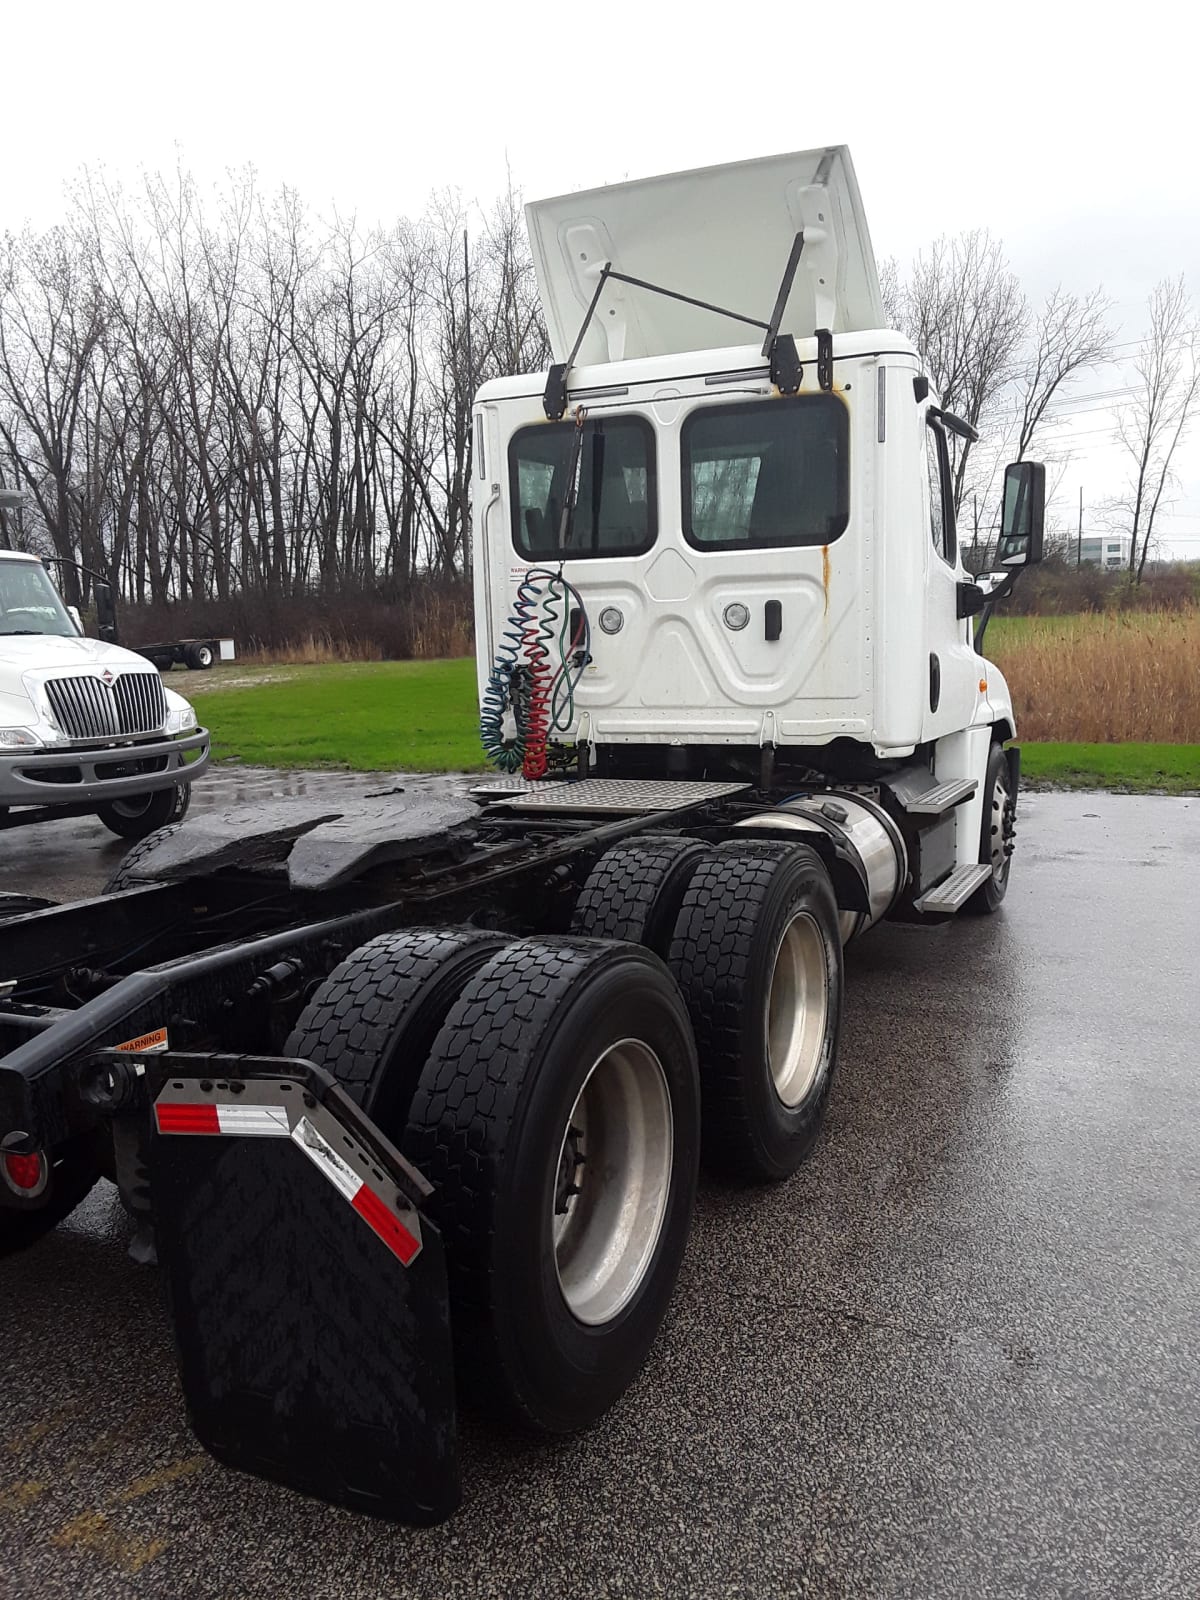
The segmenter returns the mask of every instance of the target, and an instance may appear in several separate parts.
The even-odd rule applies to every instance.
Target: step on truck
[[[999,908],[1010,876],[1019,769],[1006,681],[977,648],[991,608],[1041,550],[1043,471],[1027,461],[1007,468],[996,571],[975,580],[962,569],[951,502],[951,448],[966,426],[941,408],[916,350],[884,322],[871,247],[848,152],[834,148],[579,193],[529,207],[528,224],[556,361],[550,372],[488,382],[476,401],[473,533],[482,737],[496,776],[449,795],[215,812],[134,846],[103,897],[0,920],[0,1242],[13,1250],[51,1229],[102,1175],[111,1178],[165,1275],[184,1395],[195,1434],[221,1462],[394,1520],[437,1521],[460,1503],[456,1424],[459,1402],[547,1436],[587,1428],[634,1382],[663,1320],[685,1246],[700,1164],[751,1184],[788,1180],[814,1148],[836,1077],[846,946],[883,917],[923,925]]]
[[[188,700],[168,689],[145,659],[109,640],[86,637],[77,610],[64,604],[40,557],[0,548],[0,830],[94,814],[113,834],[137,840],[186,815],[192,784],[208,764],[210,743]]]

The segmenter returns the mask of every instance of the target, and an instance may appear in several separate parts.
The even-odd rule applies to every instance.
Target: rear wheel
[[[1014,846],[1016,798],[1012,792],[1009,764],[1001,745],[993,743],[990,749],[984,789],[979,862],[991,866],[992,875],[967,901],[965,909],[974,914],[990,914],[998,909],[1006,895]]]
[[[193,670],[208,670],[214,665],[215,655],[212,646],[206,643],[197,643],[187,647],[184,652],[186,665]]]
[[[684,892],[698,863],[706,855],[706,846],[699,841],[678,836],[636,836],[609,849],[594,866],[575,906],[571,932],[584,936],[621,940],[644,945],[665,959]]]
[[[109,830],[121,837],[140,840],[168,824],[182,822],[190,803],[190,785],[178,785],[146,794],[130,796],[108,802],[97,809],[96,815]]]
[[[509,942],[504,935],[469,927],[446,929],[405,930],[380,936],[351,953],[317,989],[287,1040],[284,1054],[312,1061],[329,1071],[392,1139],[400,1137],[420,1074],[448,1012],[474,973]]]
[[[695,1027],[702,1079],[704,1153],[713,1168],[746,1180],[778,1180],[793,1173],[810,1151],[820,1131],[832,1083],[842,1010],[842,948],[835,895],[823,862],[808,846],[738,842],[712,849],[696,871],[683,902],[671,948],[670,965],[679,982]]]
[[[514,943],[490,960],[462,993],[436,1043],[412,1104],[402,1149],[435,1186],[429,1209],[446,1242],[457,1363],[464,1386],[492,1414],[536,1432],[567,1433],[589,1425],[619,1398],[640,1370],[667,1309],[686,1243],[695,1191],[699,1133],[698,1081],[692,1032],[676,986],[657,957],[637,946],[576,939],[530,940]]]

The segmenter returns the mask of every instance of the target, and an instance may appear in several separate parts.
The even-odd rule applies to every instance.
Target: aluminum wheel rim
[[[642,1041],[626,1038],[607,1049],[590,1069],[569,1116],[560,1144],[552,1208],[553,1246],[558,1283],[569,1310],[581,1323],[594,1326],[611,1321],[632,1299],[647,1274],[663,1229],[673,1163],[673,1135],[670,1094],[662,1065],[654,1051]]]
[[[994,882],[999,884],[1004,882],[1009,868],[1009,857],[1006,847],[1007,842],[1005,826],[1010,799],[1006,785],[998,779],[993,787],[992,796],[990,834],[990,858]]]
[[[766,1010],[766,1035],[768,1059],[776,1093],[785,1106],[791,1108],[800,1105],[817,1081],[824,1056],[828,1009],[828,962],[824,938],[818,924],[808,912],[798,912],[785,927],[776,951]]]

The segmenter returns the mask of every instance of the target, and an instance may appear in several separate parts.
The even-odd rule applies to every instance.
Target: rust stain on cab
[[[822,581],[824,596],[824,615],[828,613],[831,570],[828,543],[822,546]]]

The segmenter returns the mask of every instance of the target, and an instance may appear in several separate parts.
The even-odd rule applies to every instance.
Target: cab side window
[[[948,447],[945,431],[938,421],[928,420],[926,428],[926,456],[929,491],[930,532],[933,545],[940,555],[951,565],[956,565],[956,532],[951,489],[951,478]]]

